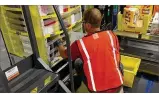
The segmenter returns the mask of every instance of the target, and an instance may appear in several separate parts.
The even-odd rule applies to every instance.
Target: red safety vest
[[[123,83],[123,78],[121,73],[119,69],[119,62],[120,58],[119,49],[117,49],[118,44],[117,43],[116,36],[110,31],[102,31],[104,32],[96,33],[95,33],[89,36],[83,38],[77,41],[78,46],[84,63],[83,62],[83,67],[85,75],[87,79],[87,85],[89,89],[89,90],[97,92],[97,91],[101,91],[111,89],[116,88],[122,85]]]

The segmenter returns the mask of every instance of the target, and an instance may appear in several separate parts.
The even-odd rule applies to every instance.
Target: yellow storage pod
[[[117,18],[118,22],[118,30],[121,31],[131,32],[135,33],[146,34],[148,29],[149,24],[151,17],[150,15],[144,15],[143,20],[138,20],[137,22],[137,26],[130,26],[124,23],[124,15],[119,12],[118,15],[118,20]]]
[[[25,29],[21,26],[19,25],[23,23],[22,22],[17,20],[18,19],[13,19],[15,18],[22,17],[22,14],[16,14],[16,12],[21,13],[18,11],[21,11],[21,8],[12,8],[5,6],[0,6],[0,10],[1,14],[0,15],[1,29],[4,39],[5,42],[9,53],[13,54],[20,57],[23,57],[24,51],[23,52],[23,47],[19,36],[20,32],[20,30],[21,30]],[[19,35],[18,33],[19,31]]]
[[[65,36],[62,36],[63,30],[62,32],[61,27],[60,25],[56,14],[52,6],[50,5],[40,5],[36,6],[34,5],[30,5],[29,8],[32,21],[34,30],[37,43],[38,49],[40,56],[46,64],[47,64],[51,67],[52,67],[58,63],[58,62],[62,60],[62,58],[63,57],[59,56],[59,52],[57,50],[55,46],[54,48],[54,43],[58,38],[62,38]],[[65,6],[61,5],[57,7],[60,11],[62,17],[65,25],[67,26],[67,30],[70,31],[72,31],[72,28],[76,26],[78,23],[82,21],[82,18],[80,18],[80,20],[73,24],[72,22],[71,24],[71,15],[75,15],[74,14],[81,11],[81,6]],[[75,16],[74,19],[72,20],[75,20]],[[82,29],[82,26],[81,27]]]
[[[133,86],[133,84],[135,76],[137,73],[141,60],[142,59],[127,56],[121,55],[121,63],[123,64],[124,68],[124,86],[131,87]]]

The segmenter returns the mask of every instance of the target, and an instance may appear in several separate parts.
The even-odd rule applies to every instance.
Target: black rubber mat
[[[52,81],[56,79],[54,78],[56,78],[59,76],[51,72],[49,72],[43,69],[31,69],[27,71],[21,75],[10,82],[9,85],[11,89],[11,93],[12,92],[16,93],[15,92],[21,93],[20,92],[30,93],[29,92],[36,87],[38,87],[38,91],[39,89],[40,91],[46,87],[45,85],[44,87],[44,81],[47,77],[51,76],[51,79]]]

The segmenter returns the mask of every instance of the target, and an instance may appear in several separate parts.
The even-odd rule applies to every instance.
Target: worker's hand
[[[63,44],[61,40],[59,39],[54,43],[55,47],[58,47]]]
[[[119,68],[122,74],[123,76],[124,74],[124,67],[122,63],[120,62]]]

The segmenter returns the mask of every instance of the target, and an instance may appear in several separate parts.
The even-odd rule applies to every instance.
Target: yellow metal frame
[[[24,36],[28,36],[28,33],[26,32],[21,32],[16,30],[16,29],[20,30],[18,29],[23,29],[22,27],[14,25],[15,24],[21,24],[21,22],[19,21],[13,20],[15,19],[9,19],[12,18],[23,18],[23,14],[21,6],[20,8],[10,8],[6,6],[0,6],[0,10],[1,12],[0,17],[1,21],[0,22],[1,22],[1,26],[0,26],[2,31],[3,37],[4,35],[4,40],[5,42],[9,53],[13,54],[20,57],[24,57],[24,51],[22,43],[20,37],[17,33],[19,33],[19,34]],[[18,15],[10,12],[6,12],[9,10],[10,11],[18,11],[22,12],[22,15]],[[25,22],[22,23],[25,24]]]

